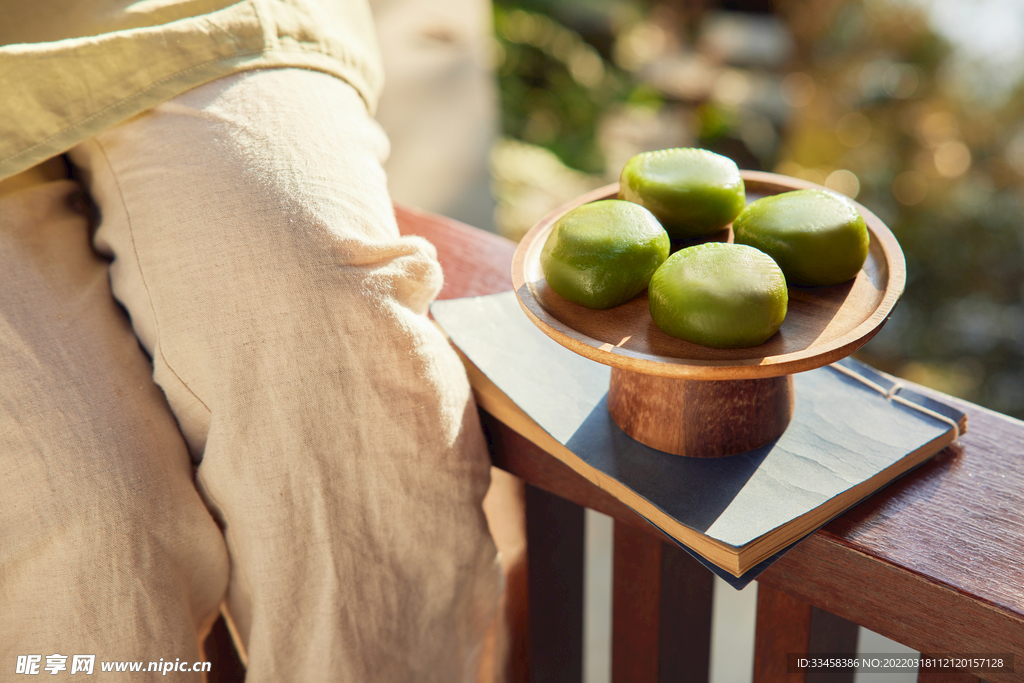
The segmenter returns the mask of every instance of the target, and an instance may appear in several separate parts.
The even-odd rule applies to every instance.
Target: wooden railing
[[[918,673],[918,681],[933,683],[1024,682],[1024,423],[915,385],[914,389],[950,401],[968,413],[970,429],[960,442],[827,525],[799,544],[759,577],[754,672],[754,683],[853,681],[849,672],[789,673],[786,656],[790,653],[854,653],[858,624],[923,653],[1012,654],[1015,670],[974,674],[945,670]],[[581,681],[583,608],[583,514],[588,507],[615,519],[612,633],[612,680],[616,683],[708,681],[711,627],[712,575],[630,509],[485,412],[481,417],[491,445],[493,464],[526,482],[529,626],[512,636],[526,642],[527,662],[512,661],[513,679],[535,683],[572,683]],[[510,267],[514,246],[511,242],[445,218],[399,207],[397,213],[402,233],[421,235],[435,244],[447,279],[441,298],[477,296],[511,289]]]
[[[827,677],[787,672],[787,653],[853,653],[858,624],[921,652],[973,654],[1005,653],[1016,655],[1016,671],[987,672],[980,676],[957,672],[921,672],[919,681],[1024,681],[1024,423],[916,385],[912,388],[951,402],[967,412],[971,430],[956,444],[806,539],[759,577],[754,683],[852,679],[851,673]],[[530,609],[530,681],[580,681],[582,650],[582,538],[584,506],[609,515],[615,520],[612,634],[612,673],[614,682],[707,681],[711,612],[711,575],[628,508],[495,419],[484,414],[494,464],[526,481]],[[481,295],[510,289],[511,242],[444,218],[401,208],[397,211],[403,232],[421,235],[435,243],[447,277],[443,298]]]

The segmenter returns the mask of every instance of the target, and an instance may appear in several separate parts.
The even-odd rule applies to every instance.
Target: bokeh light
[[[963,175],[971,166],[971,153],[969,149],[964,143],[957,140],[950,140],[939,144],[934,153],[934,164],[938,174],[946,178],[957,178]]]
[[[840,169],[829,174],[825,181],[825,186],[835,191],[845,195],[851,198],[856,198],[860,191],[860,182],[857,176],[849,170],[844,169]]]

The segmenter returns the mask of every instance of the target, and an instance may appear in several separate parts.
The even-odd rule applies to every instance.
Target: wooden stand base
[[[646,375],[613,367],[607,405],[612,418],[623,431],[647,446],[670,453],[693,457],[716,457],[736,454],[766,445],[781,435],[789,423],[793,413],[794,399],[792,375],[750,380],[686,380]]]

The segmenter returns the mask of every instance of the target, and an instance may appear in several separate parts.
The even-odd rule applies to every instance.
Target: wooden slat
[[[582,680],[583,656],[583,595],[584,511],[579,506],[532,486],[527,486],[526,493],[529,622],[529,666],[531,683],[577,683]]]
[[[627,524],[616,523],[614,529],[612,622],[612,683],[656,683],[658,679],[660,598],[661,590],[661,540]]]
[[[705,683],[709,680],[714,577],[709,571],[673,542],[663,540],[661,563],[661,590],[659,628],[659,683]]]
[[[618,683],[707,683],[709,673],[713,575],[672,542],[667,542],[643,528],[616,522],[615,527],[612,630],[612,682]]]
[[[857,651],[858,639],[858,628],[857,624],[832,614],[815,606],[812,610],[811,636],[808,648],[809,653],[824,653],[853,654]]]
[[[810,635],[806,651],[812,655],[824,654],[854,657],[857,651],[858,633],[858,626],[852,622],[812,606]],[[819,669],[806,672],[806,683],[854,683],[855,671]]]
[[[789,674],[789,655],[855,655],[857,646],[857,625],[812,606],[808,603],[764,585],[758,585],[754,683],[852,683],[855,671],[812,670]]]
[[[811,605],[778,590],[758,584],[753,683],[805,683],[807,677],[802,673],[788,673],[787,654],[806,652],[811,630]]]

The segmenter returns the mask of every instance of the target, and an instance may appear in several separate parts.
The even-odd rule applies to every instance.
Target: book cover
[[[631,439],[611,419],[605,406],[611,369],[564,348],[535,327],[520,308],[513,291],[484,297],[436,302],[431,309],[435,320],[469,362],[471,378],[481,406],[578,472],[625,503],[737,587],[745,585],[788,548],[831,519],[950,444],[966,426],[963,412],[909,391],[894,391],[893,380],[853,360],[794,375],[796,402],[792,423],[777,441],[752,451],[722,458],[690,458],[657,451]]]

